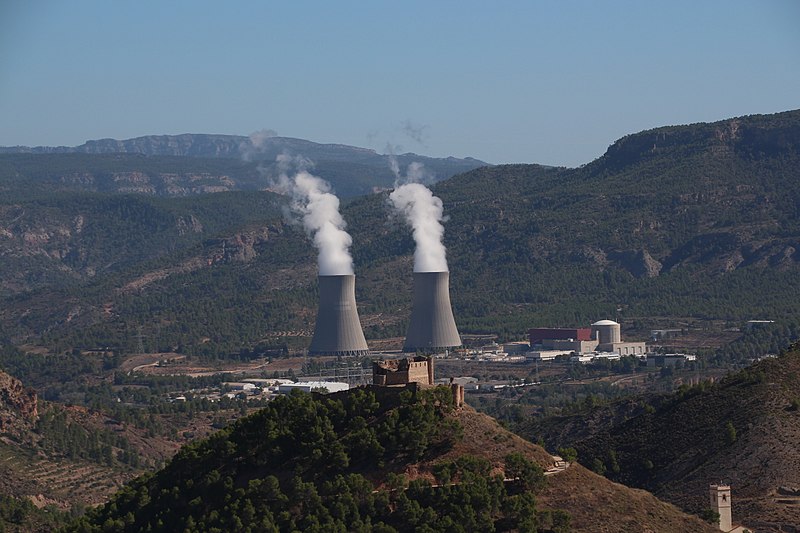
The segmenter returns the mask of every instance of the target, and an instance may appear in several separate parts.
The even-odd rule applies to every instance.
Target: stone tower
[[[720,518],[719,525],[720,530],[727,532],[733,530],[731,508],[731,489],[729,485],[721,485],[712,484],[709,489],[710,499],[710,504],[712,509],[719,514]]]

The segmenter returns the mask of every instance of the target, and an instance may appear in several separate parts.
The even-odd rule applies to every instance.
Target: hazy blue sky
[[[491,162],[530,162],[576,166],[598,157],[619,136],[649,128],[800,108],[800,0],[710,1],[431,1],[382,2],[240,1],[55,1],[1,0],[0,5],[0,145],[75,145],[101,137],[126,138],[150,134],[207,133],[245,134],[269,128],[281,135],[374,148],[382,152],[388,142],[405,150],[435,156],[471,156]]]

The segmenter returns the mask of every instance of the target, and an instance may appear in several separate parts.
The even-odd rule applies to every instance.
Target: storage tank
[[[357,311],[355,296],[355,275],[347,275],[319,276],[319,307],[313,336],[308,354],[313,355],[360,356],[369,353]]]
[[[449,271],[441,272],[413,272],[414,287],[411,318],[403,349],[404,352],[433,352],[443,349],[456,347],[462,344],[453,316],[449,293]]]
[[[592,324],[592,334],[599,340],[599,344],[603,345],[604,344],[617,343],[621,342],[620,324],[611,320],[601,320]]]

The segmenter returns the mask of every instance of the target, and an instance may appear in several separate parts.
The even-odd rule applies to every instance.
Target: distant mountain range
[[[29,178],[29,185],[67,190],[82,190],[108,192],[128,192],[172,196],[224,191],[261,189],[269,187],[271,179],[279,174],[275,159],[281,155],[301,158],[309,164],[311,172],[329,181],[340,196],[346,197],[369,193],[392,186],[396,178],[391,169],[393,156],[402,173],[412,161],[424,165],[424,178],[431,183],[488,164],[472,158],[433,158],[410,153],[395,155],[379,154],[373,150],[337,144],[322,144],[300,139],[273,136],[261,138],[225,135],[184,134],[180,135],[154,135],[125,140],[104,139],[88,141],[78,147],[0,147],[0,180],[4,174]]]
[[[742,117],[713,123],[660,128],[622,137],[599,159],[577,169],[514,164],[479,168],[434,185],[448,216],[445,235],[456,319],[462,332],[495,332],[505,337],[521,336],[531,326],[574,326],[613,316],[638,334],[696,320],[715,321],[721,327],[734,327],[752,318],[776,320],[779,327],[800,321],[796,295],[800,292],[800,110],[772,115]],[[126,154],[5,154],[0,207],[0,327],[13,341],[43,344],[56,351],[103,344],[133,351],[137,331],[142,330],[149,351],[164,348],[213,355],[290,341],[306,347],[316,308],[316,252],[302,230],[282,218],[286,199],[268,192],[240,191],[169,198],[148,195],[116,194],[93,183],[102,194],[81,190],[82,165],[112,165],[136,159],[139,165],[231,164],[232,160]],[[413,242],[408,228],[390,219],[384,193],[353,198],[342,208],[353,243],[360,313],[368,338],[402,336],[409,313]],[[104,169],[108,184],[136,183]],[[43,183],[26,166],[27,157],[43,176],[63,176]],[[57,157],[51,173],[39,158]],[[69,172],[63,171],[66,159],[73,158]],[[778,348],[789,339],[773,339]]]

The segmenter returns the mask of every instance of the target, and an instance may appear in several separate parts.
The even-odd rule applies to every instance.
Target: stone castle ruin
[[[373,361],[373,386],[384,387],[399,387],[408,388],[409,386],[426,387],[434,386],[434,356],[415,356],[406,358]],[[462,385],[453,382],[451,378],[450,386],[455,406],[460,407],[464,405],[464,389]]]
[[[434,385],[434,364],[433,357],[418,356],[408,358],[373,361],[373,384],[381,386],[390,386],[405,385],[409,383],[419,383],[425,385]]]

